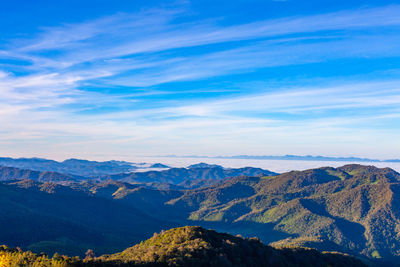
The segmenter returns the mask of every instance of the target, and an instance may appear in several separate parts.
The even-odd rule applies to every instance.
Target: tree
[[[85,259],[91,259],[95,257],[95,254],[93,250],[92,249],[88,249],[85,254],[86,255]]]

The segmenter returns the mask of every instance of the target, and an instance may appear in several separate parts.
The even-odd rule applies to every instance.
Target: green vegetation
[[[293,266],[344,266],[348,267],[355,266],[365,266],[361,261],[347,255],[338,253],[321,253],[313,249],[297,248],[282,248],[278,249],[263,245],[257,238],[245,239],[227,234],[220,233],[195,226],[186,226],[161,232],[160,234],[155,233],[153,237],[119,253],[95,257],[93,250],[88,250],[83,260],[77,257],[73,258],[56,254],[51,258],[44,254],[38,255],[29,251],[25,252],[17,249],[11,249],[4,246],[0,247],[0,266],[4,267],[23,266],[52,266],[56,267],[79,266],[219,266]]]
[[[29,251],[22,251],[19,249],[13,249],[3,245],[0,248],[0,266],[3,267],[31,266],[34,267],[59,267],[76,266],[82,261],[77,257],[72,258],[66,256],[62,256],[57,253],[51,258],[44,254],[38,255]]]
[[[339,168],[321,168],[303,171],[294,171],[271,177],[254,178],[240,177],[229,180],[222,184],[187,192],[177,199],[172,200],[167,204],[184,210],[190,219],[205,225],[211,220],[218,229],[234,233],[240,233],[244,235],[256,235],[266,242],[276,242],[283,236],[292,237],[280,242],[288,246],[305,246],[328,250],[332,249],[367,256],[373,258],[380,258],[393,260],[400,256],[400,238],[398,234],[400,226],[400,174],[388,168],[381,169],[371,166],[347,165]]]
[[[400,174],[388,168],[381,169],[371,166],[348,165],[338,168],[321,168],[302,171],[294,171],[271,177],[235,177],[210,186],[191,190],[154,189],[141,185],[110,180],[102,181],[84,181],[64,186],[52,183],[42,183],[30,180],[0,182],[0,200],[2,204],[0,211],[0,240],[8,245],[39,253],[43,251],[50,256],[55,252],[68,255],[83,255],[88,248],[93,249],[98,254],[113,253],[151,236],[155,232],[165,228],[195,224],[225,232],[247,236],[256,236],[266,243],[271,243],[279,247],[305,247],[314,248],[324,251],[334,251],[395,262],[400,258]]]
[[[95,261],[120,263],[148,264],[154,262],[167,266],[363,266],[362,262],[346,255],[330,253],[320,253],[315,250],[297,248],[295,249],[276,249],[263,245],[257,238],[245,239],[227,234],[218,233],[214,231],[194,226],[187,226],[170,230],[159,234],[155,234],[152,238],[133,247],[127,249],[123,252],[111,255],[106,255],[95,259]]]

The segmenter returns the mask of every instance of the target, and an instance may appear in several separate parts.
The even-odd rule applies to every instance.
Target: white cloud
[[[386,57],[399,56],[400,35],[366,34],[361,30],[373,28],[397,29],[400,25],[399,5],[379,8],[344,11],[334,13],[260,21],[241,25],[222,26],[213,20],[178,23],[174,19],[182,15],[180,10],[153,10],[135,14],[121,14],[86,22],[42,29],[40,34],[28,40],[14,40],[0,52],[0,58],[31,62],[27,66],[16,65],[0,71],[0,146],[6,151],[32,149],[42,148],[50,153],[79,153],[84,149],[105,153],[115,145],[115,153],[148,153],[146,145],[152,147],[152,153],[162,153],[174,149],[198,152],[220,149],[229,153],[236,151],[242,153],[259,154],[269,147],[277,151],[280,146],[306,150],[307,144],[317,151],[316,145],[310,145],[310,138],[332,150],[336,139],[342,149],[353,142],[359,150],[363,142],[381,138],[382,151],[390,147],[389,142],[397,132],[391,129],[381,130],[369,126],[379,120],[398,119],[400,100],[400,82],[396,80],[385,82],[380,81],[350,82],[325,86],[262,88],[255,93],[249,88],[241,88],[242,95],[234,97],[199,98],[170,101],[166,98],[158,99],[145,97],[166,95],[175,96],[174,88],[160,91],[156,86],[162,83],[199,80],[222,75],[251,72],[258,69],[288,65],[314,63],[343,58]],[[227,47],[181,53],[183,48],[229,42]],[[113,93],[115,86],[144,87],[136,90],[122,89]],[[208,91],[208,88],[187,88],[184,92]],[[377,113],[374,117],[362,111],[375,107]],[[21,68],[29,74],[12,74]],[[355,110],[351,115],[340,112]],[[91,85],[99,90],[87,90]],[[326,31],[335,31],[326,37]],[[223,92],[227,88],[216,88]],[[176,148],[181,143],[184,148]],[[363,129],[355,128],[360,124]]]

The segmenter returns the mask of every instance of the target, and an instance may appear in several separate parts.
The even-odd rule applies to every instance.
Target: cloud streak
[[[234,142],[245,139],[249,149],[257,149],[257,142],[264,143],[263,149],[268,148],[268,139],[283,145],[310,142],[310,135],[322,144],[336,139],[345,142],[356,142],[357,138],[348,134],[360,131],[360,140],[371,140],[379,136],[388,140],[395,135],[395,127],[386,125],[383,132],[375,127],[383,121],[399,119],[400,81],[388,78],[336,81],[326,77],[319,80],[335,83],[329,87],[320,82],[312,86],[295,85],[265,86],[257,89],[244,85],[240,87],[242,81],[225,81],[241,75],[256,75],[255,82],[263,79],[262,75],[282,67],[309,66],[352,59],[368,60],[397,58],[400,54],[400,5],[384,7],[348,10],[330,13],[270,19],[243,24],[223,24],[221,18],[192,20],[180,9],[152,9],[133,14],[121,13],[76,24],[66,24],[44,28],[33,38],[11,40],[0,48],[0,121],[4,128],[0,133],[0,142],[7,151],[16,143],[33,142],[37,147],[45,146],[48,151],[69,145],[76,148],[82,143],[92,150],[95,143],[104,142],[106,148],[119,144],[131,149],[137,148],[140,154],[147,151],[141,143],[160,148],[153,151],[157,154],[167,152],[173,144],[183,142],[196,152],[203,148],[224,147],[227,152],[242,148]],[[386,141],[381,144],[386,150],[389,145]],[[56,144],[53,149],[48,142]]]

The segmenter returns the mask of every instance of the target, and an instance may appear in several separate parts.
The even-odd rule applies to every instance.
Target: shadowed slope
[[[18,246],[38,252],[44,251],[50,253],[58,252],[73,255],[82,255],[87,248],[95,248],[102,252],[116,251],[124,247],[149,236],[163,227],[174,226],[162,220],[142,212],[132,206],[107,198],[95,196],[87,192],[80,191],[67,187],[50,183],[38,183],[31,180],[25,180],[0,184],[0,200],[2,204],[0,211],[0,242],[13,246]]]

